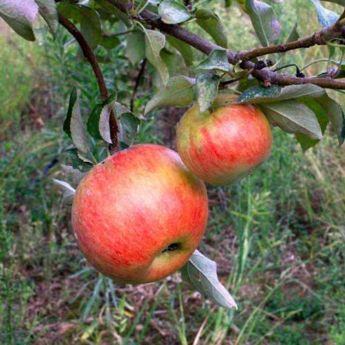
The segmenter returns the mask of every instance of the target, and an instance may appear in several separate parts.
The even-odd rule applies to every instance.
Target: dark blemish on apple
[[[168,252],[172,252],[180,249],[181,248],[181,244],[179,243],[173,243],[169,245],[163,250],[162,249],[162,253]]]

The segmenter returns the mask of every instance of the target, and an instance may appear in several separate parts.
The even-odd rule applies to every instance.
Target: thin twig
[[[109,96],[104,77],[96,57],[93,51],[86,40],[82,34],[75,25],[66,18],[59,13],[59,21],[61,25],[65,27],[76,40],[78,43],[85,57],[90,64],[92,68],[97,81],[102,101],[106,101]],[[111,110],[109,118],[110,136],[113,144],[109,145],[109,151],[114,152],[118,146],[118,133],[119,131],[117,121],[113,110]]]
[[[265,47],[256,48],[251,50],[240,52],[236,54],[236,58],[240,61],[241,60],[248,60],[270,54],[279,53],[284,53],[288,51],[305,48],[308,48],[317,45],[326,45],[330,41],[337,38],[344,36],[338,23],[333,25],[311,35],[294,41],[288,42],[284,44],[273,45]]]
[[[258,48],[250,51],[240,52],[227,51],[227,55],[228,59],[231,64],[237,64],[243,59],[261,56],[266,54],[277,53],[293,49],[306,48],[318,44],[325,44],[331,39],[339,37],[343,37],[343,33],[345,28],[344,24],[341,20],[334,25],[306,38],[291,42],[285,45],[276,45],[262,48]],[[345,89],[345,81],[328,78],[315,77],[301,78],[274,72],[268,68],[264,68],[260,70],[255,69],[255,63],[248,61],[243,61],[241,67],[248,70],[256,78],[262,81],[267,85],[274,84],[282,85],[307,84],[313,84],[321,87],[333,89]],[[178,25],[169,25],[164,23],[148,10],[145,10],[140,13],[140,19],[146,22],[152,26],[190,45],[200,51],[206,54],[210,54],[215,49],[224,49],[219,46],[189,31]],[[125,4],[117,0],[106,0],[123,12],[129,13],[132,7],[130,3]]]

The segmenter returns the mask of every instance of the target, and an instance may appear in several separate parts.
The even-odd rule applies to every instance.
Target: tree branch
[[[331,26],[326,28],[309,36],[288,43],[257,48],[251,50],[240,52],[236,54],[236,59],[241,60],[248,60],[265,55],[270,54],[278,53],[282,53],[296,49],[307,48],[317,45],[326,45],[328,41],[330,41],[333,39],[345,36],[345,32],[342,32],[342,27],[339,22]]]
[[[88,61],[92,68],[97,81],[102,101],[105,101],[109,95],[104,78],[96,57],[93,51],[86,40],[82,34],[73,23],[59,13],[59,20],[60,24],[66,28],[69,32],[77,41],[85,57]],[[114,152],[118,146],[118,134],[119,130],[115,115],[113,110],[111,110],[109,118],[110,135],[111,137],[112,143],[109,147],[110,151]]]
[[[283,86],[297,84],[313,84],[321,87],[333,89],[345,89],[345,81],[337,80],[328,77],[324,78],[316,77],[300,78],[271,71],[270,69],[266,68],[259,70],[255,68],[255,64],[247,59],[273,53],[280,53],[294,49],[305,48],[321,44],[326,44],[328,40],[335,38],[344,36],[344,24],[341,20],[334,25],[310,36],[296,41],[281,45],[275,45],[267,47],[259,48],[248,51],[240,52],[227,51],[228,60],[232,64],[236,64],[243,60],[241,67],[250,71],[253,76],[267,84],[277,84]],[[223,48],[189,31],[178,25],[169,25],[164,23],[148,10],[145,10],[141,12],[139,17],[135,17],[135,19],[142,20],[154,27],[186,43],[200,51],[208,55],[215,49],[223,49]],[[126,4],[117,0],[106,0],[115,6],[123,12],[130,13],[132,7],[130,3]]]

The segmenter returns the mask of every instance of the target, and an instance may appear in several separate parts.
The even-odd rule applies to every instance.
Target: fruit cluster
[[[229,184],[245,175],[269,156],[272,144],[272,135],[270,125],[263,113],[256,106],[231,103],[223,104],[211,110],[201,114],[197,104],[186,112],[177,127],[177,145],[178,153],[161,145],[140,144],[114,154],[93,168],[78,186],[72,207],[72,224],[78,244],[91,265],[104,274],[121,283],[145,283],[161,279],[175,272],[183,266],[199,245],[207,225],[208,211],[208,197],[204,181],[213,185]]]

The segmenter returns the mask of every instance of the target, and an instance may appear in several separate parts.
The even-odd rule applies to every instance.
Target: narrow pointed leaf
[[[300,37],[299,32],[298,34],[297,24],[295,24],[292,30],[289,35],[288,40],[287,38],[287,42],[292,42],[298,40]]]
[[[275,85],[271,87],[267,88],[260,86],[256,86],[249,88],[242,93],[239,98],[237,102],[244,103],[259,104],[264,103],[268,103],[298,98],[303,97],[319,97],[325,94],[325,90],[318,86],[310,84],[304,85],[291,85],[284,87],[282,87]]]
[[[57,31],[59,22],[58,21],[58,15],[55,0],[36,0],[36,4],[37,3],[39,7],[39,11],[41,15],[47,23],[52,33],[55,35]]]
[[[158,31],[152,30],[145,30],[145,48],[146,56],[149,62],[155,67],[159,74],[163,85],[167,84],[169,78],[169,74],[168,69],[164,62],[161,58],[160,53],[164,47],[166,42],[165,35]]]
[[[197,77],[196,85],[197,93],[197,98],[199,106],[201,112],[204,112],[208,110],[215,99],[218,93],[218,89],[220,80],[220,77],[211,72],[208,72]]]
[[[160,4],[158,10],[159,15],[160,15],[162,21],[167,24],[178,24],[187,21],[191,17],[189,12],[187,8],[179,2],[175,0],[163,0]]]
[[[182,278],[194,288],[219,306],[229,309],[237,309],[237,305],[233,298],[225,287],[220,282],[217,275],[217,264],[205,256],[197,250],[196,250],[189,260],[189,261],[182,269]]]
[[[227,48],[228,44],[226,33],[223,25],[220,19],[217,14],[212,11],[208,9],[202,8],[198,8],[195,14],[197,19],[197,24],[211,36],[217,44],[224,48]]]
[[[319,103],[325,110],[331,123],[333,130],[336,134],[340,145],[344,143],[345,137],[345,116],[344,112],[342,108],[336,101],[329,97],[327,93],[324,94],[324,95],[317,99]]]
[[[263,46],[267,46],[272,43],[276,42],[280,35],[281,29],[280,24],[275,15],[272,7],[264,2],[256,0],[245,0],[245,6],[247,11],[251,19],[253,26],[258,37],[260,41]]]
[[[0,15],[15,32],[27,40],[31,41],[35,41],[35,36],[33,30],[33,24],[38,14],[38,6],[34,0],[0,0]]]
[[[70,136],[74,144],[80,153],[85,154],[89,153],[89,145],[87,135],[83,121],[81,115],[79,100],[79,95],[76,89],[73,89],[70,96],[69,104],[67,114],[63,126],[64,131]]]
[[[320,0],[311,0],[311,1],[316,9],[318,17],[319,22],[322,27],[327,27],[332,25],[338,20],[339,16],[334,12],[326,8],[321,4]]]

